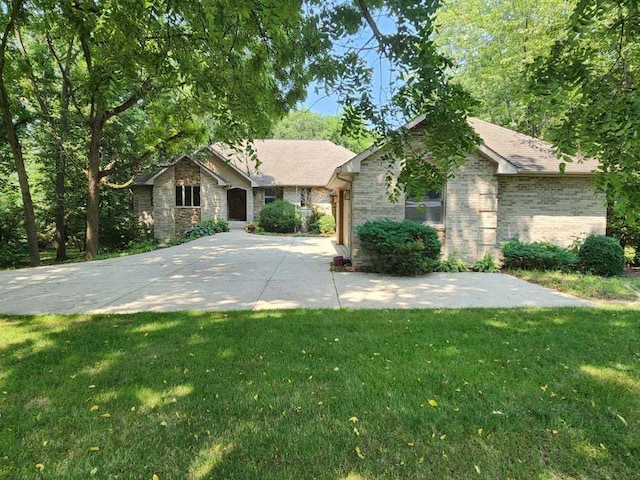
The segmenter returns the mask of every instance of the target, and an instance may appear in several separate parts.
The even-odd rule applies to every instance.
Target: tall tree
[[[18,136],[15,123],[13,109],[17,107],[10,97],[8,89],[10,74],[7,66],[13,53],[9,41],[19,23],[24,15],[24,6],[22,0],[15,0],[0,4],[0,20],[2,24],[2,37],[0,41],[0,107],[2,111],[3,121],[6,131],[8,141],[13,155],[18,176],[24,210],[25,222],[30,261],[30,265],[35,266],[41,262],[38,248],[36,223],[35,216],[28,178],[25,165],[21,142]]]
[[[566,38],[556,43],[546,57],[539,61],[536,80],[537,93],[544,95],[563,95],[570,98],[570,104],[556,127],[551,132],[551,138],[560,151],[597,159],[599,163],[598,187],[606,192],[616,215],[636,224],[640,221],[640,212],[637,207],[640,203],[640,136],[638,132],[638,119],[640,115],[640,42],[640,6],[636,0],[579,0],[567,26]]]
[[[158,156],[158,152],[168,152],[202,140],[206,132],[219,141],[234,143],[266,134],[274,120],[282,117],[303,98],[310,80],[319,81],[327,90],[338,94],[345,111],[342,134],[355,135],[366,125],[371,126],[379,138],[386,138],[390,193],[395,199],[400,189],[427,189],[442,181],[478,140],[464,120],[472,101],[466,92],[447,78],[448,59],[438,54],[432,39],[434,14],[441,3],[437,0],[359,0],[355,2],[312,0],[292,2],[282,0],[152,1],[122,0],[14,0],[1,11],[5,18],[15,3],[24,14],[12,53],[18,48],[22,56],[20,85],[32,84],[26,93],[58,150],[55,155],[57,185],[62,188],[70,147],[83,145],[86,182],[86,258],[93,259],[98,251],[100,203],[104,186],[124,187],[131,175]],[[389,65],[392,73],[385,89],[389,94],[387,102],[378,103],[370,66],[366,60],[372,56]],[[412,148],[406,131],[397,128],[400,122],[425,113],[427,128],[423,148]],[[37,42],[45,43],[49,61],[56,66],[45,79],[35,73],[48,71]],[[392,20],[392,28],[382,29],[374,20],[382,17]],[[397,181],[391,178],[399,157],[405,158]],[[426,161],[426,150],[432,153],[434,161]],[[65,205],[64,195],[59,195],[61,208]]]
[[[458,84],[451,81],[448,70],[451,65],[447,57],[438,52],[434,39],[434,22],[436,13],[442,2],[438,0],[422,0],[411,2],[404,0],[357,0],[349,4],[335,0],[323,2],[325,15],[321,15],[318,29],[331,41],[340,42],[341,48],[324,62],[318,61],[313,64],[313,71],[322,82],[327,90],[338,94],[343,110],[343,133],[359,135],[364,124],[370,126],[375,135],[385,146],[383,157],[387,163],[387,184],[390,200],[397,200],[402,189],[416,195],[441,186],[451,174],[452,170],[464,161],[465,153],[475,148],[479,140],[466,120],[473,103],[471,96]],[[405,128],[398,126],[419,115],[424,115],[424,133],[418,146]],[[386,66],[389,72],[383,86],[372,80],[372,69],[366,59],[374,53],[375,62]],[[385,19],[379,26],[376,19]]]
[[[203,132],[198,120],[206,115],[212,116],[217,124],[216,138],[233,141],[265,131],[272,117],[281,116],[302,97],[305,74],[303,56],[314,50],[300,33],[306,28],[298,5],[285,6],[281,2],[225,1],[209,4],[193,1],[143,3],[131,0],[95,2],[37,2],[33,15],[43,13],[42,25],[56,26],[60,45],[69,45],[76,37],[82,57],[69,72],[63,72],[63,85],[68,84],[71,98],[83,116],[87,127],[86,136],[87,216],[86,245],[87,259],[94,259],[98,248],[101,189],[108,179],[123,170],[141,168],[157,150],[180,142],[196,140]],[[119,133],[123,128],[129,131],[131,145],[124,151],[115,147]]]
[[[576,0],[520,0],[516,1],[462,0],[450,0],[438,13],[436,42],[454,63],[453,75],[479,102],[476,111],[477,115],[491,122],[537,137],[544,137],[548,128],[556,122],[562,111],[567,99],[559,95],[548,97],[536,96],[528,87],[529,68],[537,57],[546,54],[555,41],[561,37]]]
[[[361,136],[355,137],[348,135],[343,135],[340,117],[334,116],[325,116],[306,110],[298,110],[291,113],[274,125],[271,137],[278,139],[308,139],[312,140],[317,139],[329,140],[339,145],[341,145],[355,152],[359,152],[367,148],[373,144],[375,139],[371,133],[364,131]]]

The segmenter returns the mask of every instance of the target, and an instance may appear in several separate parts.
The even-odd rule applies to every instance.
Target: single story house
[[[387,163],[381,159],[385,146],[367,149],[336,169],[328,184],[334,198],[337,229],[337,244],[344,246],[345,254],[357,265],[366,264],[366,257],[362,254],[356,232],[357,226],[374,219],[410,220],[433,226],[439,233],[443,246],[443,256],[461,258],[470,264],[489,252],[497,258],[500,254],[500,243],[517,237],[524,242],[547,241],[566,246],[590,234],[604,234],[606,226],[606,208],[604,196],[595,193],[591,186],[597,162],[591,160],[567,163],[564,175],[559,172],[559,161],[550,144],[540,140],[472,117],[469,122],[483,142],[473,154],[467,155],[465,163],[457,169],[439,192],[432,192],[420,199],[401,197],[397,203],[392,203],[387,196],[385,181]],[[424,127],[424,115],[405,125],[417,142]]]
[[[314,207],[330,213],[331,201],[326,184],[336,167],[344,163],[355,154],[345,148],[324,140],[257,140],[251,145],[260,163],[257,167],[248,149],[233,149],[221,143],[203,147],[191,154],[181,156],[171,163],[137,177],[132,186],[134,211],[142,227],[153,234],[156,239],[162,240],[181,235],[191,227],[205,220],[222,219],[241,226],[257,220],[260,210],[264,205],[277,199],[284,199],[302,207]]]

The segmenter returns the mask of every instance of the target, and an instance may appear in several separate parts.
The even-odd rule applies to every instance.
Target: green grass
[[[640,311],[629,309],[549,309],[545,310],[335,311],[308,310],[257,312],[18,317],[0,317],[0,478],[16,479],[61,478],[178,479],[233,478],[270,479],[385,479],[390,478],[483,479],[638,478],[640,467]]]
[[[609,278],[579,273],[568,273],[556,271],[539,271],[520,270],[508,272],[519,278],[583,298],[592,299],[634,301],[638,300],[640,293],[640,277],[613,277]]]

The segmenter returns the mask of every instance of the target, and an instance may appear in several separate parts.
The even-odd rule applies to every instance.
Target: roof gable
[[[227,186],[228,182],[223,178],[214,172],[201,162],[199,160],[195,160],[188,155],[182,155],[169,164],[153,172],[146,172],[137,176],[133,183],[136,185],[146,185],[153,186],[156,178],[181,161],[186,159],[192,162],[201,168],[201,170],[210,176],[221,186]]]

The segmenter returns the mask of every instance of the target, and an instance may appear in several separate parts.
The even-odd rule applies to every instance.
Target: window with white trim
[[[180,185],[175,185],[175,205],[178,207],[201,207],[200,186]]]
[[[443,190],[438,191],[432,190],[422,197],[418,198],[413,196],[407,195],[405,199],[405,219],[411,221],[418,223],[435,224],[442,224],[444,219],[444,201]]]

